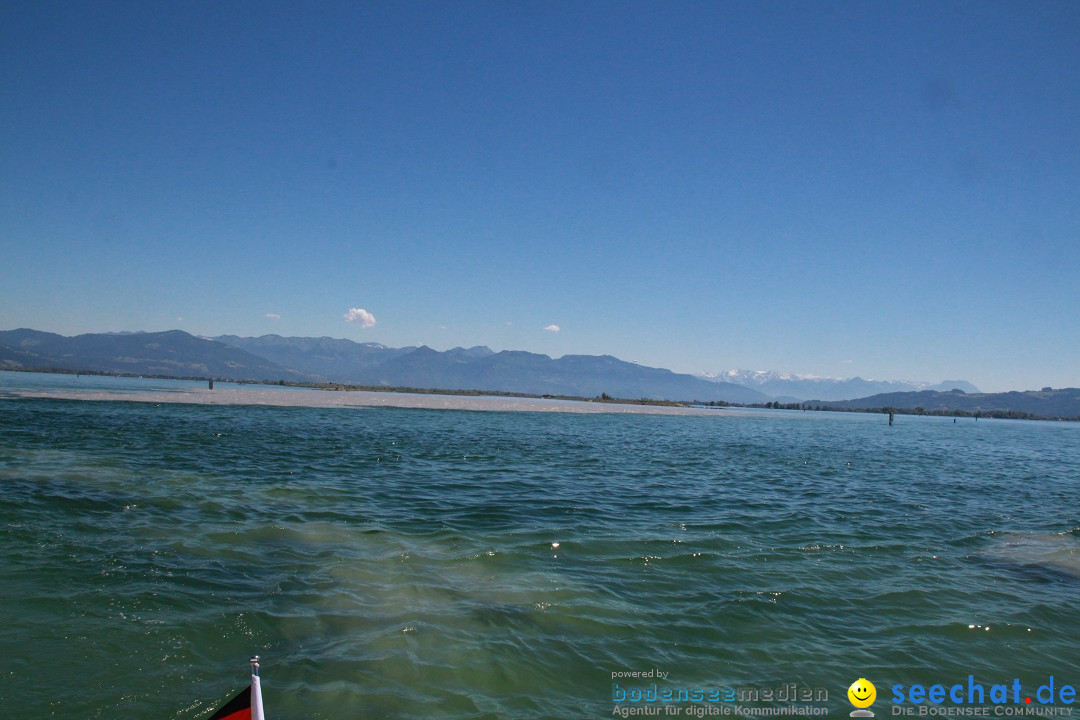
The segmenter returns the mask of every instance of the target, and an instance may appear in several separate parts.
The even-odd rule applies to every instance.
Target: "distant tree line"
[[[1025,411],[992,409],[988,410],[934,409],[928,410],[922,407],[908,408],[883,407],[847,408],[799,402],[785,403],[774,401],[763,403],[735,403],[724,401],[709,401],[703,402],[693,401],[693,405],[708,407],[735,407],[761,409],[794,410],[826,412],[846,412],[880,414],[917,415],[951,417],[1036,420],[1080,421],[1080,416],[1042,416]]]

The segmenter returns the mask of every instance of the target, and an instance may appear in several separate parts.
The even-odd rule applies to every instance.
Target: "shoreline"
[[[302,393],[266,386],[259,389],[235,388],[128,391],[91,389],[83,390],[60,389],[52,390],[10,390],[11,397],[46,399],[216,405],[252,405],[278,407],[349,408],[389,407],[411,409],[461,410],[499,412],[554,412],[576,414],[624,414],[706,416],[729,415],[722,411],[673,405],[634,404],[625,402],[610,403],[601,401],[554,398],[483,395],[459,395],[357,390],[342,390]]]

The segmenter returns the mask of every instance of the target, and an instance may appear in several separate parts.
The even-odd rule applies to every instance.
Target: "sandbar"
[[[717,415],[723,412],[712,409],[567,400],[561,399],[429,394],[393,392],[322,390],[301,391],[268,387],[259,388],[234,388],[131,391],[59,389],[13,390],[10,394],[21,398],[46,398],[72,400],[219,405],[246,405],[333,408],[392,407],[401,408],[488,411],[670,415]]]

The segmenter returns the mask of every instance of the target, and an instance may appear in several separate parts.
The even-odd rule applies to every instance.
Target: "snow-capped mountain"
[[[701,373],[700,377],[719,382],[727,382],[749,387],[784,401],[822,400],[826,401],[855,399],[886,392],[905,392],[927,390],[945,391],[959,389],[967,393],[978,393],[979,389],[969,382],[961,380],[947,380],[939,383],[899,380],[895,381],[866,379],[860,377],[846,378],[837,378],[772,371],[757,371],[736,369],[722,371],[718,373]]]

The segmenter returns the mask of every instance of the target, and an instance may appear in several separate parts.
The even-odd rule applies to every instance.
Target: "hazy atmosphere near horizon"
[[[1080,5],[1073,2],[1001,3],[368,3],[8,2],[0,10],[0,329],[27,327],[62,333],[180,329],[199,335],[327,335],[390,345],[487,346],[550,354],[608,354],[685,373],[745,368],[886,379],[967,379],[985,391],[1080,386]]]

